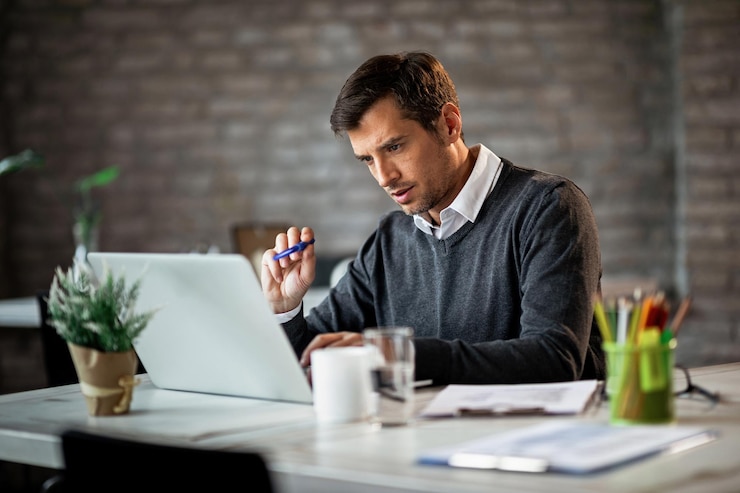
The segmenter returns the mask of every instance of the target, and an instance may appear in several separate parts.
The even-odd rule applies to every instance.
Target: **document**
[[[435,397],[421,412],[422,417],[434,417],[457,416],[469,414],[575,414],[583,412],[593,400],[598,397],[602,383],[597,380],[583,380],[579,381],[537,384],[449,385],[439,392]]]
[[[710,430],[692,427],[656,425],[616,426],[597,423],[587,423],[571,420],[545,423],[491,435],[487,437],[453,446],[426,451],[419,458],[418,462],[422,464],[441,465],[464,468],[493,469],[523,472],[555,472],[575,474],[593,473],[663,453],[675,453],[707,443],[717,438],[717,434]]]

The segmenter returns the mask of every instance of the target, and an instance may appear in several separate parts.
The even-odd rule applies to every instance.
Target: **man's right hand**
[[[264,295],[270,304],[274,313],[284,313],[298,307],[315,278],[316,268],[316,259],[313,244],[309,245],[305,250],[293,253],[278,260],[273,260],[275,255],[295,245],[301,241],[308,242],[314,238],[313,230],[307,226],[300,230],[294,226],[285,233],[281,233],[276,236],[274,249],[267,249],[263,255],[261,266],[261,282]]]

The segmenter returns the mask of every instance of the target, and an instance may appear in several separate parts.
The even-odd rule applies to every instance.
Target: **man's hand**
[[[313,243],[301,251],[295,252],[278,260],[274,260],[274,256],[301,241],[308,242],[314,238],[313,230],[307,226],[300,230],[294,226],[288,229],[287,233],[281,233],[276,236],[275,248],[266,250],[262,257],[261,274],[261,283],[264,295],[270,304],[274,313],[284,313],[298,307],[315,278],[316,261]]]
[[[310,366],[310,358],[311,352],[317,349],[329,347],[358,346],[363,346],[363,337],[361,333],[351,332],[334,332],[317,335],[308,345],[301,356],[300,361],[301,366],[306,367]]]

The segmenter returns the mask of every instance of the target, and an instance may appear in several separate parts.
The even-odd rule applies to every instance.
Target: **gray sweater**
[[[444,241],[416,229],[411,217],[398,210],[385,215],[348,267],[348,271],[325,300],[305,317],[301,314],[282,325],[298,355],[318,332],[360,331],[369,326],[406,325],[415,329],[416,379],[433,379],[437,385],[551,382],[604,377],[604,365],[600,335],[593,320],[593,296],[600,291],[601,262],[597,228],[588,198],[574,183],[563,177],[515,166],[505,159],[498,183],[486,200],[475,223],[468,223]]]

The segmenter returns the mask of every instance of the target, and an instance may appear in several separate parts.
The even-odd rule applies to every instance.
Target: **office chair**
[[[214,492],[240,491],[258,493],[274,493],[272,480],[264,458],[257,452],[202,449],[145,442],[131,439],[111,437],[78,430],[67,430],[61,436],[65,470],[47,480],[41,487],[42,493],[130,493],[138,491],[181,491]]]
[[[261,261],[264,251],[275,246],[276,235],[287,231],[291,225],[280,223],[238,222],[230,225],[230,234],[232,242],[233,252],[241,254],[249,260],[258,277],[261,271]],[[342,255],[318,255],[316,259],[316,277],[313,286],[333,286],[341,275],[345,273],[347,263],[354,258],[354,253],[349,253]]]
[[[240,222],[231,225],[230,229],[233,247],[235,252],[243,255],[249,260],[258,276],[261,268],[261,258],[265,250],[274,247],[275,243],[275,239],[278,234],[286,232],[290,225],[278,223]]]
[[[66,341],[59,336],[55,328],[48,323],[48,307],[47,301],[49,294],[49,289],[37,291],[36,296],[39,308],[42,349],[48,386],[56,386],[77,383],[78,379]]]

